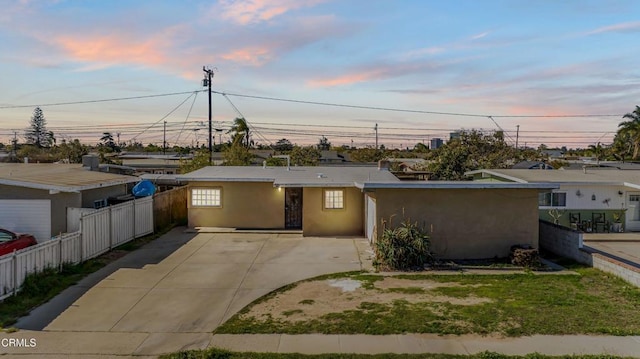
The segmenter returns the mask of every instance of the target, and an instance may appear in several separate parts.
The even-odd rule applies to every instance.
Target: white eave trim
[[[138,178],[133,177],[130,179],[126,179],[81,186],[65,186],[53,185],[20,181],[16,181],[4,179],[0,179],[0,184],[9,186],[29,188],[49,191],[52,194],[61,192],[70,193],[78,193],[85,190],[108,187],[117,185],[130,183],[139,181]]]
[[[637,184],[626,182],[623,184],[626,188],[627,187],[635,189],[640,189],[640,184]]]
[[[274,182],[274,187],[298,187],[315,188],[336,187],[334,188],[345,187],[355,187],[356,184],[353,182],[338,182],[316,183],[306,183],[298,182],[300,183],[290,182]]]
[[[423,182],[377,183],[373,182],[355,183],[356,187],[362,190],[385,189],[538,189],[543,190],[558,189],[559,185],[551,183],[521,183],[499,182],[482,182],[478,181],[452,182],[426,181]]]
[[[176,176],[176,180],[186,182],[273,182],[277,179],[273,178],[249,178],[243,177],[245,178],[239,177],[212,177],[206,178],[200,177],[196,177]]]
[[[504,174],[499,172],[488,170],[473,170],[475,171],[470,171],[465,173],[465,176],[473,176],[471,175],[486,173],[496,177],[499,177],[508,180],[519,183],[529,183],[529,182],[523,179],[507,175]]]

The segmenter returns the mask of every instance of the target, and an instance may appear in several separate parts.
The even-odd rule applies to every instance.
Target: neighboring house
[[[552,166],[541,161],[522,161],[510,167],[513,169],[541,169],[550,170],[554,169],[553,166]]]
[[[275,150],[266,150],[250,149],[249,151],[253,156],[251,163],[254,165],[262,165],[264,161],[268,160],[268,159],[276,154]]]
[[[123,152],[116,157],[121,161],[123,166],[134,168],[139,172],[143,173],[158,174],[175,174],[179,173],[180,165],[186,161],[191,161],[194,155],[190,154],[167,153],[169,154],[157,153],[129,153]]]
[[[546,149],[541,151],[542,153],[543,154],[547,156],[550,160],[553,160],[564,159],[565,155],[564,151],[557,149]]]
[[[613,169],[605,170],[586,167],[581,170],[555,170],[547,171],[510,169],[512,170],[479,170],[466,173],[476,181],[491,182],[541,183],[556,184],[558,189],[539,195],[539,202],[540,218],[553,221],[553,216],[559,216],[558,223],[562,225],[588,231],[602,231],[609,230],[619,215],[626,231],[640,231],[640,170],[617,170]]]
[[[400,181],[384,168],[343,166],[305,167],[231,167],[215,166],[202,169],[176,177],[188,183],[188,226],[193,227],[229,227],[243,229],[288,229],[301,230],[304,236],[365,236],[374,242],[383,232],[383,220],[398,226],[404,217],[425,226],[432,235],[432,245],[435,253],[441,258],[479,258],[506,257],[513,244],[527,244],[538,247],[538,192],[547,191],[558,186],[546,184],[414,181]]]
[[[0,163],[0,226],[19,232],[26,232],[34,234],[39,242],[67,231],[67,208],[72,207],[94,208],[106,205],[108,199],[127,194],[128,184],[140,180],[136,177],[92,171],[77,164],[40,164]]]
[[[347,161],[345,159],[343,155],[343,154],[333,150],[320,150],[321,156],[319,160],[320,164],[341,164]]]

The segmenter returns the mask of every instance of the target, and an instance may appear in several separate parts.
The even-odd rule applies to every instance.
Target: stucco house
[[[188,213],[188,226],[193,227],[224,227],[262,229],[290,229],[301,230],[305,236],[341,235],[362,235],[364,231],[364,199],[360,189],[356,188],[355,183],[365,181],[400,181],[388,171],[372,167],[303,167],[211,166],[190,173],[177,176],[182,182],[188,182],[189,188]]]
[[[416,181],[400,181],[385,168],[367,167],[236,167],[213,166],[176,177],[189,185],[188,214],[188,225],[193,228],[202,227],[220,227],[301,230],[304,236],[366,236],[372,243],[381,235],[385,222],[399,225],[404,216],[425,226],[432,234],[434,252],[441,258],[455,259],[505,257],[513,244],[527,244],[538,247],[538,193],[558,186],[547,184]]]
[[[34,234],[38,241],[50,239],[52,235],[57,235],[67,231],[67,207],[80,207],[91,208],[104,205],[108,198],[127,194],[128,184],[140,180],[136,177],[105,173],[91,170],[78,164],[66,164],[0,163],[0,227],[16,231]]]
[[[509,256],[511,245],[528,245],[538,248],[538,208],[537,203],[538,193],[558,187],[551,184],[527,183],[486,183],[467,181],[403,181],[399,182],[366,182],[355,185],[364,192],[367,211],[367,237],[372,241],[382,234],[385,225],[391,222],[394,226],[399,225],[403,218],[416,222],[426,228],[431,235],[432,251],[441,259],[470,259],[504,257]]]
[[[579,170],[497,170],[497,169],[473,171],[466,173],[476,181],[489,182],[534,183],[546,183],[558,185],[557,189],[540,194],[538,199],[540,218],[553,221],[553,216],[559,216],[558,223],[565,226],[586,231],[609,231],[614,224],[615,219],[619,216],[624,231],[640,231],[640,170],[601,169],[597,168],[586,167]]]

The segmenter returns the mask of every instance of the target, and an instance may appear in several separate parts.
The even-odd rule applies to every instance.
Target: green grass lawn
[[[497,275],[440,275],[436,274],[420,275],[403,275],[394,277],[415,281],[426,280],[439,283],[449,283],[449,286],[437,286],[428,290],[430,295],[448,298],[481,298],[484,302],[471,305],[458,305],[445,301],[422,301],[408,300],[410,296],[426,292],[417,286],[410,285],[405,288],[380,289],[376,287],[378,281],[383,280],[381,276],[346,273],[341,276],[363,282],[362,288],[372,295],[377,292],[394,291],[405,297],[384,303],[362,300],[355,309],[325,314],[321,316],[292,321],[270,315],[255,317],[251,315],[252,306],[271,299],[276,296],[285,296],[300,283],[287,286],[254,302],[221,326],[214,332],[231,334],[250,333],[275,333],[298,334],[316,333],[335,334],[398,334],[402,333],[473,334],[490,335],[521,336],[537,334],[561,335],[566,334],[640,335],[640,289],[615,277],[591,268],[577,268],[578,275],[535,275],[530,273]],[[323,298],[313,298],[314,302],[290,309],[290,315],[305,311]],[[326,280],[324,276],[314,281]]]
[[[291,354],[283,353],[270,353],[232,352],[215,348],[200,350],[184,351],[160,356],[160,359],[277,359],[281,358],[288,359],[295,359],[299,358],[304,359],[623,359],[620,357],[605,355],[585,355],[549,356],[537,354],[531,354],[524,356],[511,356],[490,352],[485,352],[473,355],[431,354],[378,354],[374,355],[362,354],[330,354],[304,355],[296,353]]]

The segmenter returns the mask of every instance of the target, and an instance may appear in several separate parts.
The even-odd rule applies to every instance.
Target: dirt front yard
[[[514,336],[540,334],[598,334],[637,335],[640,331],[640,290],[594,269],[581,269],[578,275],[534,275],[525,273],[498,275],[409,275],[389,276],[355,273],[330,276],[295,283],[263,297],[244,309],[219,328],[215,333],[275,333],[378,334],[423,333],[456,334],[474,333],[483,335]],[[615,303],[610,300],[613,295],[617,298]]]

